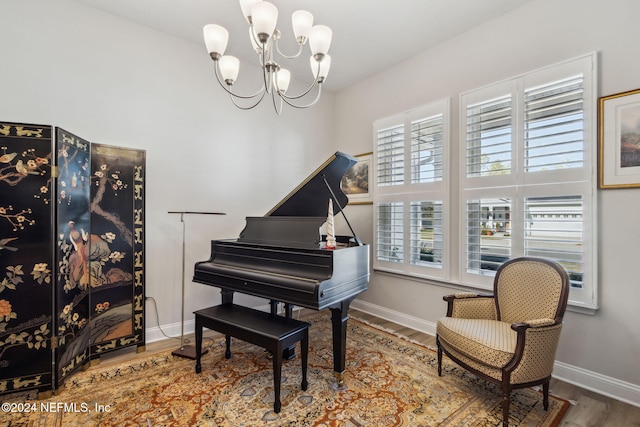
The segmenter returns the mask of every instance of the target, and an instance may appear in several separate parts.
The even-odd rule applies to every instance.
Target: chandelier
[[[298,52],[292,55],[286,55],[280,50],[278,43],[282,34],[276,27],[279,10],[271,3],[260,0],[240,0],[241,9],[249,26],[249,37],[262,69],[262,77],[261,88],[252,94],[246,95],[235,93],[232,87],[238,78],[240,62],[238,58],[224,54],[228,43],[229,33],[224,27],[214,24],[205,25],[203,30],[206,47],[215,65],[215,74],[218,81],[225,91],[230,94],[233,105],[244,110],[252,109],[262,101],[266,94],[270,94],[277,114],[281,114],[284,103],[296,108],[307,108],[316,104],[320,97],[322,84],[326,78],[331,64],[331,58],[328,54],[333,31],[325,25],[313,25],[313,14],[304,10],[295,11],[292,15],[293,30],[298,46]],[[307,89],[296,95],[287,94],[291,77],[291,72],[275,61],[276,53],[281,57],[288,60],[300,57],[307,40],[311,51],[310,65],[314,80]],[[308,101],[316,87],[317,93],[314,100]]]

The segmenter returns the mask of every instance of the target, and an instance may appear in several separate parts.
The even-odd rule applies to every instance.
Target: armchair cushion
[[[517,333],[511,327],[511,323],[485,319],[468,319],[449,317],[445,317],[440,319],[437,325],[437,334],[443,345],[447,348],[453,348],[470,359],[497,369],[504,367],[514,356],[517,338]]]

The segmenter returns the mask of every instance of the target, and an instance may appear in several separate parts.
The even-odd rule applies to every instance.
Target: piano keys
[[[290,316],[293,305],[318,310],[330,309],[332,322],[334,369],[338,386],[343,386],[343,372],[345,368],[346,346],[346,329],[349,305],[359,294],[367,289],[370,274],[369,259],[369,246],[361,243],[351,227],[343,211],[349,200],[340,188],[340,182],[345,172],[357,162],[356,158],[337,151],[314,172],[263,217],[248,217],[245,228],[237,239],[212,240],[210,259],[195,264],[193,281],[220,288],[223,304],[232,304],[234,291],[271,300],[271,310],[275,315],[278,301],[286,304],[286,315]],[[338,247],[332,250],[326,248],[319,230],[327,219],[328,199],[332,199],[336,215],[342,213],[347,224],[351,230],[352,236],[336,236]]]

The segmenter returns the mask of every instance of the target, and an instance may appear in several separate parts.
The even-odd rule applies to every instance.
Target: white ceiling
[[[342,89],[471,29],[532,0],[271,0],[279,9],[278,27],[283,34],[282,49],[287,53],[293,53],[296,47],[292,34],[290,16],[295,10],[302,9],[310,11],[314,16],[314,24],[325,24],[333,30],[333,39],[330,51],[332,65],[324,89],[335,91]],[[75,0],[75,1],[146,26],[202,45],[203,55],[207,55],[202,37],[202,28],[205,24],[214,23],[224,26],[230,32],[230,40],[226,53],[234,55],[245,61],[256,63],[256,55],[250,47],[247,26],[241,12],[238,0]],[[310,82],[312,78],[307,55],[292,62],[284,59],[280,63],[290,69],[300,80]]]

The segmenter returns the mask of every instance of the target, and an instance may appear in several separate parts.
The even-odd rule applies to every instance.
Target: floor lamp
[[[184,215],[187,214],[212,215],[225,215],[224,213],[214,212],[202,212],[180,211],[169,211],[168,214],[180,214],[180,218],[182,225],[182,286],[181,293],[182,301],[181,308],[182,312],[181,317],[181,327],[180,348],[173,351],[172,355],[196,360],[195,347],[190,345],[185,345],[184,336],[184,326],[185,294],[185,282],[184,278],[185,272],[185,226]],[[203,349],[202,354],[206,354],[207,350]]]

